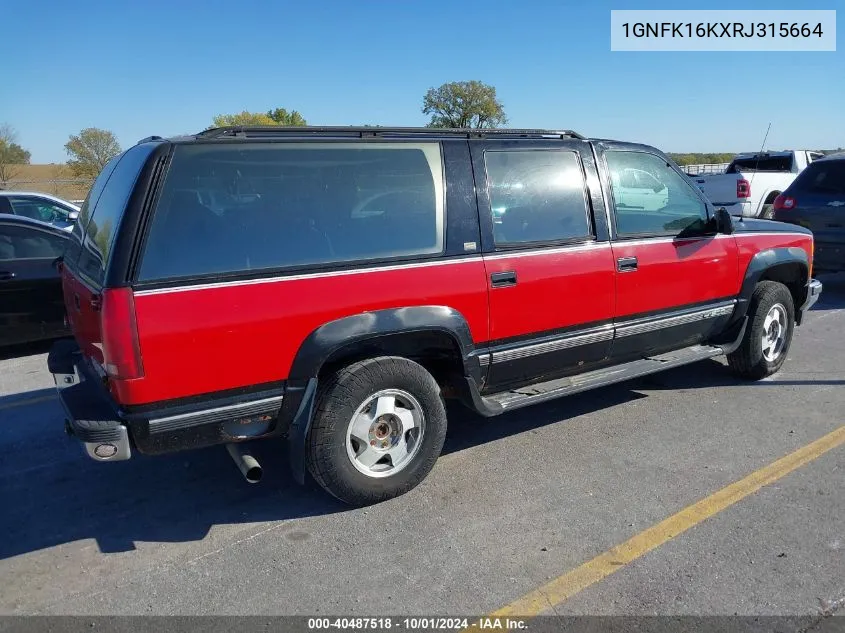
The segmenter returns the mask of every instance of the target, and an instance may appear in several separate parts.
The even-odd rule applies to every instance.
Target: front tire
[[[429,372],[419,364],[401,357],[379,357],[354,363],[336,372],[320,387],[314,419],[307,441],[306,462],[310,473],[325,490],[343,502],[355,506],[370,505],[401,495],[417,486],[429,473],[441,452],[447,428],[446,413],[439,386]]]
[[[794,306],[791,293],[783,284],[771,281],[764,281],[757,284],[750,301],[748,314],[750,321],[740,346],[727,357],[729,365],[736,374],[747,379],[758,380],[773,374],[782,367],[790,347],[794,331]]]

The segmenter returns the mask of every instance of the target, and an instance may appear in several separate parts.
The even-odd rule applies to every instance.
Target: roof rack
[[[466,138],[515,137],[520,138],[573,138],[585,141],[585,136],[571,130],[517,129],[482,129],[460,128],[392,127],[325,126],[227,126],[204,130],[194,136],[200,139],[212,139],[229,137],[236,138],[254,138],[286,136],[302,136],[332,134],[361,138],[372,137],[413,136],[454,136]]]

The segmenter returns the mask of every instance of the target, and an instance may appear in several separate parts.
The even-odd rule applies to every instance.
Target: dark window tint
[[[0,224],[0,260],[49,258],[53,259],[63,254],[67,240],[62,237],[40,229],[6,224]]]
[[[611,151],[605,153],[611,184],[616,216],[617,232],[621,235],[677,233],[701,231],[705,228],[707,219],[706,205],[698,196],[689,181],[669,166],[665,160],[656,155],[643,152]]]
[[[75,264],[81,252],[84,233],[91,216],[91,213],[95,206],[119,160],[119,156],[109,161],[99,174],[84,201],[77,219],[74,224],[65,255],[65,263]]]
[[[793,154],[779,156],[764,156],[736,159],[731,163],[725,173],[732,173],[753,171],[766,172],[791,171],[793,164]]]
[[[151,226],[138,277],[144,280],[412,256],[439,253],[443,249],[444,191],[439,143],[268,143],[264,144],[188,145],[177,146]]]
[[[523,151],[485,151],[485,158],[494,228],[494,238],[497,245],[560,241],[587,237],[591,234],[587,212],[583,171],[575,152],[556,150],[527,150]]]
[[[800,193],[840,195],[845,194],[845,160],[827,160],[811,164],[798,176],[790,188],[790,192]]]
[[[79,270],[92,281],[98,285],[103,283],[106,267],[117,228],[138,176],[151,150],[148,145],[136,146],[124,153],[115,166],[97,200],[85,229],[83,240],[83,247],[78,266]]]
[[[69,216],[70,210],[64,207],[45,199],[34,197],[29,198],[11,197],[10,201],[14,210],[15,214],[27,217],[49,223],[53,223],[61,225],[67,225],[69,221]]]

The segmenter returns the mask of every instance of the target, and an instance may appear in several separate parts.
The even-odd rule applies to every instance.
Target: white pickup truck
[[[802,170],[810,163],[822,157],[823,153],[804,150],[769,152],[736,155],[724,173],[704,176],[691,176],[692,180],[716,207],[725,207],[731,215],[737,216],[770,218],[772,214],[772,206],[776,197],[787,188]]]

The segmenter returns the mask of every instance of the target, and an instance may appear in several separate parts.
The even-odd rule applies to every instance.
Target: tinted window
[[[66,243],[66,239],[43,230],[15,225],[0,224],[0,260],[47,258],[53,259],[63,254]]]
[[[124,153],[115,166],[97,200],[85,229],[82,252],[79,261],[78,269],[98,285],[103,283],[106,266],[117,228],[138,176],[151,150],[150,146],[136,146]]]
[[[101,171],[85,199],[81,208],[78,218],[74,224],[65,255],[65,262],[72,264],[76,262],[81,252],[83,235],[91,215],[91,211],[95,206],[107,182],[115,168],[121,156],[118,156],[109,161]]]
[[[700,231],[705,228],[707,217],[706,206],[686,179],[670,167],[664,159],[652,154],[641,152],[611,151],[605,153],[611,184],[616,214],[617,232],[621,235],[665,233],[679,233],[683,231]]]
[[[494,238],[497,245],[558,241],[587,237],[591,233],[588,221],[583,171],[575,152],[556,150],[525,150],[521,151],[485,151],[485,158],[494,228]]]
[[[64,223],[68,222],[69,210],[63,207],[44,199],[38,198],[29,198],[11,197],[10,201],[16,215],[19,215],[50,223],[55,222]]]
[[[845,195],[845,160],[827,160],[814,163],[806,168],[796,179],[790,188],[790,192],[800,192],[818,194]]]
[[[742,171],[757,171],[764,172],[791,171],[793,163],[793,154],[779,156],[765,156],[736,159],[731,163],[725,173],[736,173]]]
[[[149,232],[139,273],[141,280],[411,256],[438,253],[443,249],[444,194],[440,148],[438,143],[269,143],[221,145],[181,145],[176,149]]]

